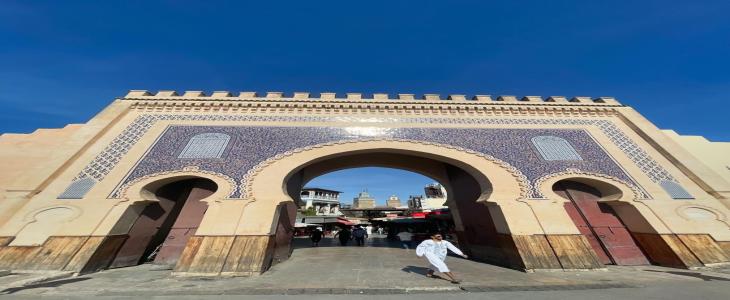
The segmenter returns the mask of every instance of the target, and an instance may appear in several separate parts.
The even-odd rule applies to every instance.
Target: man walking
[[[352,235],[350,231],[346,226],[336,233],[334,237],[338,237],[340,242],[341,246],[346,246],[351,239],[352,239]]]
[[[397,234],[397,236],[401,242],[404,249],[410,249],[412,246],[412,239],[413,235],[410,231],[410,229],[406,230],[404,230]]]
[[[452,283],[456,284],[460,283],[460,280],[456,279],[445,263],[448,249],[449,250],[465,258],[469,258],[451,243],[443,240],[443,235],[436,233],[431,235],[431,239],[425,240],[419,244],[416,250],[417,257],[424,257],[428,260],[430,267],[426,277],[434,277],[434,270],[437,270],[449,277]]]
[[[364,246],[364,241],[368,236],[368,232],[359,225],[356,225],[356,227],[353,231],[352,234],[358,246]]]
[[[312,242],[313,246],[317,247],[323,236],[323,233],[321,228],[318,227],[310,233],[310,238]]]

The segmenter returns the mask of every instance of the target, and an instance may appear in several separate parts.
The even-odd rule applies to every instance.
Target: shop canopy
[[[349,226],[355,225],[356,224],[346,219],[341,217],[329,216],[308,216],[304,218],[302,223],[315,224],[315,226],[320,226],[324,224],[337,224]]]
[[[423,218],[399,218],[397,219],[392,219],[385,221],[389,223],[405,224],[424,223],[428,222]]]

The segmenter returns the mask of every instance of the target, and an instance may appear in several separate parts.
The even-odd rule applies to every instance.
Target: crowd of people
[[[357,225],[351,230],[347,227],[343,227],[333,236],[339,240],[341,246],[347,246],[350,241],[354,240],[357,246],[365,246],[365,240],[370,235],[366,229],[359,225]],[[320,228],[315,228],[310,234],[310,238],[314,247],[319,246],[319,242],[323,239],[324,233]]]

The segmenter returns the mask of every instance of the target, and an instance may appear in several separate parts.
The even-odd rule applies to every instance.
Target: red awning
[[[338,225],[339,224],[350,226],[354,225],[356,224],[347,220],[341,219],[338,218],[337,221]]]

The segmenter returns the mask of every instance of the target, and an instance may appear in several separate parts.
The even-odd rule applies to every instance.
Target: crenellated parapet
[[[562,96],[552,96],[545,98],[538,96],[528,96],[520,97],[509,95],[494,96],[488,95],[479,95],[451,94],[445,97],[439,94],[402,94],[392,95],[385,93],[375,93],[371,94],[353,93],[338,94],[331,92],[324,92],[317,94],[306,92],[295,92],[291,93],[275,92],[258,93],[254,92],[243,92],[215,91],[211,93],[206,93],[202,91],[187,91],[180,93],[174,91],[162,90],[155,93],[145,90],[130,90],[126,96],[119,98],[125,100],[147,100],[194,101],[245,101],[298,102],[306,101],[315,102],[354,103],[393,103],[435,104],[484,105],[531,105],[554,106],[623,106],[614,97],[599,97],[595,98],[582,96],[569,98]]]

